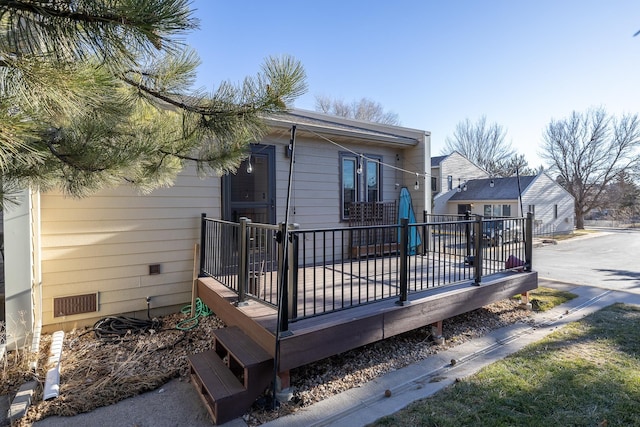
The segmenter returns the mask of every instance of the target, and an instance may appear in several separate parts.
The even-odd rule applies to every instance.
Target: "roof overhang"
[[[373,143],[405,147],[411,147],[419,145],[429,133],[424,131],[394,126],[366,122],[299,110],[292,110],[287,113],[273,115],[265,118],[266,123],[274,130],[288,130],[295,124],[297,132],[304,132],[342,140],[357,140],[364,143]]]

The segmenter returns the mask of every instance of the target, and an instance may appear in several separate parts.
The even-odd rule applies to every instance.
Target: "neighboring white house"
[[[574,198],[544,171],[535,176],[525,176],[517,177],[476,179],[468,181],[461,191],[453,190],[452,195],[448,200],[446,213],[453,214],[469,211],[473,214],[488,216],[496,216],[517,217],[524,216],[529,212],[534,213],[534,232],[547,233],[564,233],[571,232],[574,227]]]
[[[481,178],[489,178],[489,173],[458,152],[454,152],[448,155],[431,158],[431,189],[433,200],[433,214],[444,214],[449,213],[448,201],[458,188],[463,188],[464,184],[472,179]]]
[[[348,227],[348,201],[397,201],[402,186],[410,189],[416,213],[430,209],[431,196],[428,185],[424,185],[430,152],[430,133],[420,130],[370,123],[299,110],[268,119],[271,131],[258,143],[251,145],[251,155],[233,176],[199,178],[194,167],[187,167],[178,177],[174,186],[143,195],[126,186],[105,190],[85,199],[70,199],[59,193],[23,192],[21,206],[4,212],[5,232],[6,314],[9,326],[21,316],[28,317],[26,330],[14,329],[8,333],[8,341],[21,342],[40,326],[47,330],[89,325],[102,317],[121,314],[146,317],[147,296],[155,315],[175,311],[190,302],[195,244],[199,241],[201,212],[211,217],[233,220],[245,215],[255,222],[278,223],[284,221],[289,177],[291,129],[295,125],[295,158],[292,182],[290,221],[303,228]],[[78,300],[91,306],[84,313],[62,316],[54,311],[54,300],[84,296]],[[159,265],[159,274],[149,268]]]

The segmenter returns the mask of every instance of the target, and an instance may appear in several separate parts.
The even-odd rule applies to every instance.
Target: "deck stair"
[[[222,424],[244,414],[272,381],[273,375],[273,357],[251,339],[239,327],[231,326],[214,331],[214,346],[211,350],[189,356],[190,372],[192,381],[215,423]]]

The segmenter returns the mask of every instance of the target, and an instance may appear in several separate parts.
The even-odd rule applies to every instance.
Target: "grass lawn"
[[[372,425],[379,426],[602,426],[640,426],[640,308],[617,303],[594,313],[579,321],[571,323],[537,342],[428,398],[414,403],[394,415],[382,418]]]
[[[529,298],[533,308],[537,311],[546,311],[554,307],[577,297],[577,295],[569,292],[546,287],[539,287],[529,293]],[[514,299],[521,299],[521,295],[515,295]]]

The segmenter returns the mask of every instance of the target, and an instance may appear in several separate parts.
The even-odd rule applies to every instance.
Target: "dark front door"
[[[225,175],[222,182],[224,207],[223,205],[224,219],[229,221],[238,222],[240,217],[246,217],[257,223],[275,224],[275,147],[261,144],[252,144],[250,157],[243,161],[236,173]]]
[[[468,212],[471,212],[471,205],[469,204],[458,204],[458,215],[464,215]]]

